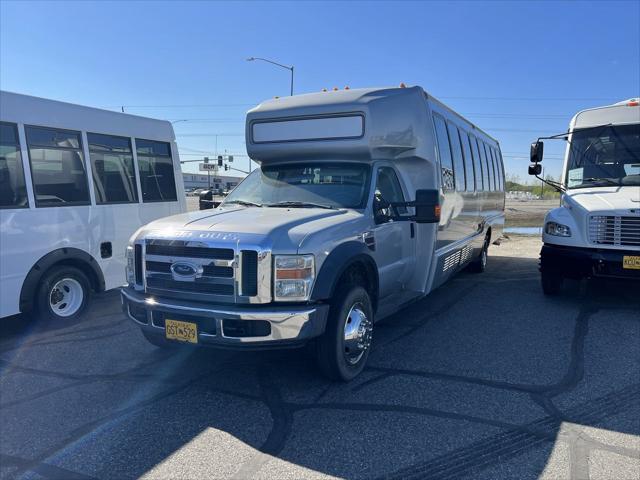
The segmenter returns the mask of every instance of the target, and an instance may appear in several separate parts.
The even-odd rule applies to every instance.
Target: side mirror
[[[533,163],[538,163],[542,161],[543,157],[544,143],[539,140],[531,144],[530,153],[530,161]]]
[[[535,164],[531,164],[528,169],[529,176],[530,175],[535,176],[540,175],[542,171],[542,167],[540,164],[536,163]]]
[[[415,215],[411,219],[417,223],[438,223],[440,220],[440,199],[438,190],[416,190],[416,198],[415,202],[410,202],[414,205],[408,205],[415,207]]]

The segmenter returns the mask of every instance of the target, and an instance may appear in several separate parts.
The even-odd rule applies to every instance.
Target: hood
[[[340,225],[350,221],[357,221],[363,215],[351,210],[332,210],[317,208],[270,208],[231,206],[210,210],[190,212],[157,220],[145,226],[145,232],[150,233],[154,231],[186,231],[213,232],[223,234],[235,234],[252,237],[259,242],[263,239],[268,239],[268,243],[275,250],[286,251],[296,251],[307,236],[335,225]]]
[[[618,187],[612,186],[610,187],[599,187],[569,190],[564,196],[565,202],[575,205],[591,213],[600,212],[615,212],[621,215],[628,215],[632,213],[640,213],[640,186],[628,186]]]

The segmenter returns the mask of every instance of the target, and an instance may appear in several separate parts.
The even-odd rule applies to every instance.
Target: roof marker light
[[[337,87],[333,87],[333,91],[338,91],[338,88]]]
[[[627,106],[639,106],[640,104],[638,100],[639,99],[631,99],[627,104]]]
[[[351,88],[349,86],[345,86],[344,88],[345,90],[349,90]]]
[[[399,88],[406,88],[406,84],[403,82],[401,82],[399,86]]]
[[[322,92],[327,92],[328,91],[327,88],[322,88]]]

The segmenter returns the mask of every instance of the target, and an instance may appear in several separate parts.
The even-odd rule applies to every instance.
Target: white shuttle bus
[[[561,184],[553,185],[562,192],[561,206],[548,212],[545,219],[540,268],[544,294],[552,295],[560,293],[565,278],[605,277],[640,280],[640,108],[638,99],[634,98],[611,105],[581,111],[573,117],[567,133],[542,138],[567,140],[567,144]],[[540,163],[543,155],[543,142],[539,139],[532,146],[529,174],[539,176],[541,169]]]
[[[168,122],[12,93],[0,91],[0,317],[36,310],[39,317],[57,321],[77,317],[89,303],[90,293],[115,288],[125,283],[125,251],[129,237],[141,226],[158,218],[183,212],[186,208],[179,160],[172,125]]]

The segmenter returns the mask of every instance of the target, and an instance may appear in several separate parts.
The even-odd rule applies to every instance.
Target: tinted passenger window
[[[16,124],[5,123],[3,121],[0,125],[0,208],[16,208],[27,207],[28,203],[20,149]]]
[[[453,164],[446,126],[443,118],[438,115],[434,115],[434,121],[440,159],[443,189],[444,190],[455,190]]]
[[[36,205],[37,207],[90,204],[87,177],[81,146],[81,137],[79,132],[53,129],[42,127],[25,127]]]
[[[130,203],[138,201],[133,159],[130,138],[88,133],[87,135],[91,160],[96,203],[100,204],[113,203]]]
[[[492,148],[485,144],[485,148],[487,152],[487,158],[489,162],[490,166],[489,171],[490,172],[492,189],[494,191],[498,189],[497,176],[496,172],[495,157],[494,159]]]
[[[140,139],[136,139],[136,146],[143,201],[146,202],[169,201],[176,201],[177,199],[173,164],[170,147],[169,143],[146,140]]]
[[[475,169],[475,176],[476,190],[480,191],[484,190],[483,179],[483,168],[481,158],[478,150],[477,141],[474,136],[469,136],[469,141],[471,148],[473,156]]]
[[[501,154],[499,150],[498,149],[494,149],[494,153],[496,161],[496,167],[498,175],[499,183],[499,190],[504,191],[504,177],[503,164]]]
[[[492,190],[492,178],[490,165],[490,161],[487,157],[486,151],[485,149],[484,142],[478,139],[478,145],[482,161],[483,167],[483,178],[484,182],[485,190]]]
[[[464,161],[462,155],[462,150],[457,127],[450,122],[447,122],[447,124],[454,165],[455,182],[457,191],[465,191],[465,180]]]
[[[469,144],[469,139],[467,133],[459,129],[460,140],[462,145],[464,157],[466,177],[466,190],[472,193],[475,189],[475,181],[474,179],[475,175],[473,161]]]

